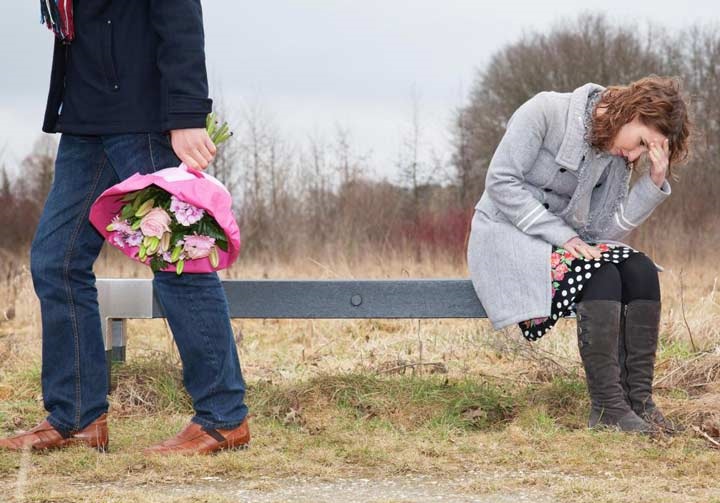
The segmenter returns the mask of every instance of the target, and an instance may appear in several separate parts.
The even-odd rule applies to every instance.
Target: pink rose
[[[184,246],[183,250],[189,259],[198,259],[208,257],[215,243],[215,239],[207,236],[190,235],[186,235],[184,239]]]
[[[163,209],[157,207],[150,210],[141,220],[140,229],[145,236],[161,238],[164,233],[169,231],[169,225],[171,218],[167,212]]]
[[[553,268],[557,267],[560,262],[562,258],[560,254],[555,253],[551,253],[551,267]]]
[[[557,281],[562,281],[564,277],[564,276],[569,270],[568,266],[564,263],[559,265],[552,271],[552,278]]]

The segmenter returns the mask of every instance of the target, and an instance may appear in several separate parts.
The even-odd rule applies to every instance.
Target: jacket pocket
[[[107,20],[103,27],[104,31],[101,41],[102,45],[102,59],[105,76],[110,90],[115,92],[119,91],[119,84],[113,56],[112,20]]]

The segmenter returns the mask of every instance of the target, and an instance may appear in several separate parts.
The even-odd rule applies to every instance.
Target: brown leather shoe
[[[217,429],[207,428],[192,422],[177,435],[161,443],[150,447],[144,450],[144,454],[181,454],[185,455],[200,454],[208,454],[220,450],[244,448],[248,446],[250,439],[250,433],[246,417],[241,424],[233,429]]]
[[[28,448],[35,450],[45,450],[62,448],[72,445],[83,444],[103,452],[108,449],[108,437],[107,414],[103,414],[84,429],[65,437],[46,420],[30,430],[8,438],[0,439],[0,449],[19,451]]]

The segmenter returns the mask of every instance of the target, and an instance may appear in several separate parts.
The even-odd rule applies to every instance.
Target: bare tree
[[[339,179],[339,186],[350,185],[362,174],[367,177],[368,172],[362,173],[363,166],[367,160],[370,154],[358,154],[353,150],[352,141],[352,134],[349,128],[336,123],[334,143],[330,146],[333,155],[331,163]]]
[[[408,188],[410,195],[410,216],[413,228],[414,253],[417,261],[421,261],[421,243],[419,238],[421,231],[421,205],[422,191],[432,180],[432,164],[427,160],[425,139],[423,133],[420,115],[420,97],[414,88],[411,95],[411,111],[409,125],[402,137],[398,157],[397,165],[400,171],[401,183]]]
[[[286,243],[288,236],[284,231],[286,223],[285,214],[289,212],[293,181],[292,177],[294,160],[291,148],[283,138],[267,112],[257,103],[246,108],[243,115],[243,121],[237,135],[241,191],[241,203],[239,207],[240,219],[251,247],[259,251],[276,253],[287,248]]]
[[[477,176],[477,170],[473,169],[473,165],[470,153],[470,144],[472,133],[468,119],[468,112],[464,107],[460,107],[455,113],[455,119],[453,125],[453,150],[451,162],[455,169],[455,182],[458,188],[459,198],[461,205],[468,206],[476,202],[477,195],[474,189],[480,184],[475,179]]]
[[[34,144],[31,152],[22,159],[20,167],[24,175],[13,181],[9,178],[5,162],[0,171],[0,226],[3,230],[2,248],[11,249],[18,249],[28,245],[32,238],[40,216],[45,201],[52,185],[56,152],[56,141],[52,135],[42,135]]]
[[[335,197],[332,191],[333,182],[328,159],[329,155],[327,143],[317,132],[315,134],[308,137],[305,150],[300,154],[300,162],[301,180],[305,212],[310,232],[318,241],[323,242],[332,234],[333,230],[331,223],[332,206],[336,203]]]
[[[20,191],[40,208],[42,207],[49,192],[53,181],[55,161],[57,149],[57,143],[54,137],[50,135],[43,134],[34,144],[31,153],[24,158],[21,163],[21,167],[23,174],[19,184]]]
[[[9,176],[6,169],[6,167],[4,164],[0,170],[1,175],[0,196],[0,200],[5,201],[9,201],[11,197],[11,186]]]

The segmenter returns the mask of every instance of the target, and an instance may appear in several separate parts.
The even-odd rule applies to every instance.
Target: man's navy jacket
[[[75,39],[68,45],[55,41],[50,87],[42,131],[89,135],[138,132],[164,132],[175,129],[204,127],[206,114],[211,111],[212,102],[209,98],[204,50],[204,37],[201,0],[74,0]]]

